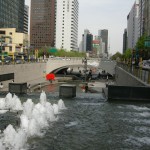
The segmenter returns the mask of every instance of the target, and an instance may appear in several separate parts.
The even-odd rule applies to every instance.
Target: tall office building
[[[93,35],[91,34],[90,33],[88,29],[86,29],[85,28],[84,33],[82,36],[82,44],[81,51],[84,52],[91,52],[93,48],[92,46],[93,42]]]
[[[61,49],[61,48],[66,50],[68,51],[73,50],[77,50],[78,48],[78,43],[77,45],[78,37],[78,13],[79,5],[78,0],[57,0],[56,17],[56,29],[55,44],[56,48]]]
[[[24,12],[25,0],[0,0],[0,28],[16,28],[16,31],[19,32],[24,32]]]
[[[137,1],[139,0],[135,1],[134,5],[133,5],[131,10],[128,16],[127,17],[127,29],[128,39],[128,43],[127,41],[128,45],[127,48],[131,48],[131,49],[135,48],[137,40],[138,40],[138,24],[139,8],[139,1]]]
[[[124,29],[123,40],[123,52],[124,54],[127,49],[127,29]]]
[[[31,9],[30,26],[30,43],[33,48],[40,48],[46,46],[50,47],[53,46],[54,46],[55,28],[55,1],[57,0],[31,0]]]
[[[143,19],[144,17],[144,33],[148,36],[150,36],[150,0],[144,0],[144,5],[143,3],[144,7],[144,12],[143,17],[144,15]]]
[[[105,53],[108,54],[108,30],[106,29],[102,29],[104,30],[99,30],[98,33],[98,37],[99,35],[102,39],[102,42],[106,43],[105,44]]]
[[[28,27],[29,13],[29,6],[25,5],[24,12],[24,33],[26,33],[27,35],[28,31]]]
[[[144,33],[145,32],[144,25],[145,20],[144,17],[145,3],[146,5],[145,0],[139,0],[139,11],[138,24],[138,37],[141,37]]]

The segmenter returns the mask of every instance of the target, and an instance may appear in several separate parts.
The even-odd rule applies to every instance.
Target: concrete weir
[[[59,97],[62,98],[71,98],[76,97],[76,85],[70,84],[62,84],[59,89]]]
[[[107,97],[108,101],[117,100],[125,100],[132,101],[130,100],[139,101],[149,101],[150,103],[150,87],[142,86],[121,86],[113,85],[109,85],[108,87],[108,91],[105,90],[105,95],[107,95]]]

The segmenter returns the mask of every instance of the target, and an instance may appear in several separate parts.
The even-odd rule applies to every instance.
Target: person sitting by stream
[[[85,93],[89,92],[88,91],[88,83],[86,83],[85,86]]]

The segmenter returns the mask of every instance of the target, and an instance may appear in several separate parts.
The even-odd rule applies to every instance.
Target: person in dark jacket
[[[88,83],[86,83],[85,86],[85,93],[89,92],[88,91]]]

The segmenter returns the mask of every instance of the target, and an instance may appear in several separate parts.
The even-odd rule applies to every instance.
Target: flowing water
[[[16,138],[15,142],[19,144],[19,148],[32,150],[149,150],[150,144],[150,104],[146,103],[124,103],[122,102],[114,103],[107,102],[104,98],[102,93],[84,93],[78,92],[76,98],[70,99],[65,99],[59,102],[60,98],[58,97],[59,93],[57,92],[53,92],[49,93],[47,89],[46,93],[47,99],[44,94],[36,93],[31,93],[27,95],[20,97],[21,102],[24,103],[23,111],[16,111],[11,104],[11,110],[6,112],[1,112],[0,119],[1,120],[0,127],[2,131],[1,135],[0,144],[0,148],[5,147],[15,150],[8,143],[6,147],[7,140],[4,140],[3,132],[6,134],[7,125],[12,124],[14,128],[19,134],[20,138]],[[31,110],[32,102],[35,104],[39,105],[35,107],[42,113],[36,112],[32,115]],[[27,118],[23,114],[27,116],[30,121],[33,116],[37,123],[27,124]],[[49,113],[50,117],[41,112],[43,108],[43,111],[47,110],[51,109]],[[28,135],[20,131],[22,128],[25,129],[25,133],[28,131]],[[54,106],[52,111],[52,107],[45,107],[45,102],[49,106]],[[14,132],[10,126],[8,132]],[[25,101],[29,98],[33,101],[28,100],[28,102]],[[9,133],[6,137],[10,138]],[[38,127],[36,126],[38,121]],[[10,140],[14,140],[13,138]],[[24,145],[21,147],[20,145]]]

